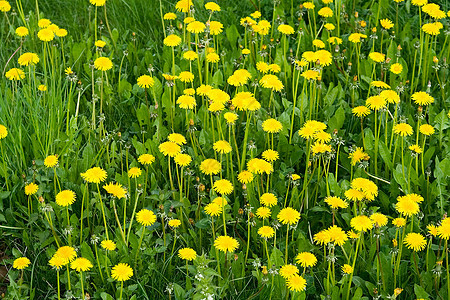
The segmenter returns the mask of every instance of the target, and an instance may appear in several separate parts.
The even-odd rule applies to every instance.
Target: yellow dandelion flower
[[[191,261],[196,259],[197,255],[196,251],[194,249],[190,248],[183,248],[178,251],[178,257],[184,260]]]
[[[109,194],[114,196],[118,198],[118,199],[125,198],[127,192],[125,188],[124,189],[120,183],[110,183],[108,184],[103,186],[103,187]]]
[[[223,252],[228,252],[233,253],[239,246],[239,242],[235,239],[231,237],[227,236],[218,236],[214,242],[214,244],[215,248]]]
[[[265,132],[272,133],[277,133],[281,131],[283,127],[281,123],[275,119],[271,118],[266,120],[262,123],[262,127]]]
[[[219,173],[221,171],[222,167],[220,162],[214,159],[205,159],[200,165],[200,171],[205,174],[208,175],[215,175]]]
[[[168,141],[170,142],[164,142],[159,145],[159,151],[165,156],[173,157],[177,155],[181,150],[181,147],[176,143],[172,142]]]
[[[111,69],[112,69],[113,65],[112,61],[107,57],[98,57],[94,62],[94,67],[98,70],[103,71],[107,71]]]
[[[396,134],[398,134],[403,137],[405,136],[409,136],[413,134],[413,129],[409,124],[405,123],[398,123],[400,124],[396,124],[393,128],[393,132]]]
[[[407,248],[416,252],[424,249],[426,245],[426,241],[424,237],[421,234],[417,233],[408,233],[404,239],[404,243],[407,247]]]
[[[36,53],[26,52],[19,56],[18,61],[19,65],[24,66],[34,65],[38,63],[39,62],[39,58],[37,54]]]
[[[27,257],[20,257],[16,259],[15,259],[13,263],[13,268],[20,270],[22,270],[29,266],[31,262],[30,261]]]
[[[25,186],[24,191],[25,189],[25,194],[27,195],[31,195],[35,194],[38,190],[38,185],[32,182],[33,183],[30,183],[26,185]]]
[[[153,163],[155,161],[155,157],[153,155],[149,154],[143,154],[138,157],[138,162],[144,165],[148,165]]]
[[[107,175],[106,171],[99,167],[94,167],[89,169],[84,173],[82,173],[80,174],[82,178],[86,181],[90,183],[98,183],[102,182],[106,180]]]
[[[173,47],[177,46],[181,43],[182,39],[179,36],[172,34],[165,38],[163,42],[165,46]]]
[[[259,207],[256,212],[257,217],[261,218],[262,219],[266,219],[270,217],[271,216],[271,212],[270,208],[262,206],[263,207]]]
[[[291,225],[295,224],[299,221],[300,217],[300,213],[296,210],[290,207],[286,207],[279,212],[277,216],[278,221],[282,223],[283,224],[287,224]]]
[[[6,72],[5,75],[6,78],[12,81],[20,80],[24,78],[25,78],[25,74],[23,70],[16,68],[12,68]]]
[[[117,247],[115,242],[111,240],[103,240],[100,245],[101,245],[102,248],[109,251],[114,251]]]
[[[275,232],[275,231],[272,227],[268,226],[263,226],[259,228],[257,232],[262,238],[272,238],[274,236]]]
[[[125,281],[130,279],[133,275],[133,270],[128,264],[124,263],[119,263],[112,268],[111,273],[111,277],[116,280],[119,281]]]
[[[289,264],[281,266],[279,273],[283,278],[288,279],[295,275],[299,273],[299,272],[298,268],[295,265]]]
[[[272,207],[276,205],[278,201],[277,197],[272,193],[264,193],[260,198],[259,200],[262,206]]]
[[[228,195],[232,193],[233,191],[233,186],[231,182],[229,180],[225,179],[221,179],[214,182],[213,187],[214,191],[215,191],[220,194],[224,195]]]
[[[142,209],[136,214],[136,218],[137,222],[144,226],[150,226],[154,224],[156,222],[157,218],[153,211],[146,209]]]
[[[138,76],[137,82],[138,86],[142,88],[146,88],[153,87],[154,83],[154,79],[151,76],[147,75],[143,75],[139,77]]]
[[[317,260],[316,256],[312,253],[308,252],[301,252],[295,257],[295,261],[299,264],[304,268],[309,267],[316,265],[317,261]]]
[[[351,220],[350,224],[353,229],[357,231],[364,232],[373,228],[373,224],[372,220],[368,217],[364,215],[360,215],[353,218]]]
[[[128,170],[128,177],[132,178],[136,178],[140,176],[142,174],[142,170],[140,168],[136,167],[133,167]]]
[[[218,153],[223,154],[227,154],[231,152],[232,151],[232,147],[231,146],[227,141],[223,140],[219,140],[213,144],[213,149]]]
[[[74,203],[76,198],[76,193],[70,190],[63,190],[56,195],[56,203],[60,206],[66,207]]]
[[[71,264],[70,267],[78,272],[82,272],[89,271],[93,266],[93,265],[89,259],[82,257],[78,257],[80,258],[76,258]]]

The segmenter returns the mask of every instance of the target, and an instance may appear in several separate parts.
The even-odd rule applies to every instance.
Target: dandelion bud
[[[132,32],[132,36],[135,36],[136,35],[135,32]]]
[[[393,239],[392,242],[394,247],[397,247],[398,245],[398,243],[396,239]]]
[[[303,4],[301,4],[299,5],[300,9],[303,9]]]
[[[418,113],[421,114],[422,114],[423,108],[424,107],[420,106],[418,108]]]
[[[271,37],[270,42],[273,42],[275,40],[272,38]]]
[[[189,125],[192,126],[194,125],[194,120],[192,119],[189,120]]]
[[[266,266],[262,266],[262,273],[263,275],[267,275],[268,274],[267,267]]]

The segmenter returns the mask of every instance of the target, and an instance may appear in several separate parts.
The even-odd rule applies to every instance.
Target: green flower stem
[[[136,194],[134,206],[128,230],[126,241],[126,245],[128,246],[128,242],[132,226],[134,218],[136,211],[139,196],[139,192],[137,190],[137,178],[135,178],[136,192]]]
[[[445,242],[445,247],[444,245],[445,250],[446,262],[446,275],[447,285],[448,295],[450,295],[450,285],[449,270],[448,253],[448,239],[446,239]]]
[[[120,223],[120,221],[118,217],[117,209],[116,208],[115,200],[113,197],[112,200],[113,208],[117,224],[118,224],[120,232],[125,243],[126,243],[125,235],[125,231],[122,227]]]
[[[399,245],[399,250],[397,258],[397,260],[394,271],[394,286],[401,286],[400,280],[400,276],[399,278],[399,282],[398,285],[396,280],[398,273],[401,259],[403,246],[403,242],[406,230],[406,228],[402,228],[402,235],[401,240],[398,241]],[[405,223],[407,219],[405,217]]]
[[[163,232],[163,246],[165,249],[166,245],[166,235],[164,221],[164,216],[161,216],[161,220]],[[164,257],[164,262],[165,260],[166,254],[165,256],[166,251],[165,250],[163,255]]]
[[[62,299],[60,297],[60,278],[59,269],[57,269],[57,288],[58,300]]]
[[[350,275],[348,286],[346,299],[348,300],[349,299],[352,282],[353,275],[355,270],[354,270],[358,253],[358,251],[360,243],[362,236],[362,232],[361,232],[357,241],[356,248],[354,255],[354,257],[352,265],[352,272]]]
[[[121,281],[121,286],[119,300],[122,300],[123,290],[123,281]]]
[[[289,222],[287,225],[286,240],[285,256],[285,264],[287,264],[288,258],[288,245],[289,229]]]
[[[243,143],[243,149],[241,158],[241,162],[239,170],[239,172],[243,172],[241,171],[243,170],[246,158],[247,144],[249,128],[250,128],[249,123],[251,117],[251,113],[247,112],[247,115],[245,131]]]
[[[108,233],[106,220],[104,208],[102,198],[100,192],[99,185],[97,182],[97,189],[100,202],[101,208],[103,219],[105,230],[106,238],[109,239],[109,237]]]
[[[44,214],[51,229],[56,243],[59,249],[60,245],[58,239],[58,238],[54,229],[51,218],[50,211],[48,216],[46,212],[44,212]]]
[[[67,270],[66,268],[67,274],[68,284],[68,288],[69,292],[71,290],[70,275],[69,264],[67,264]]]
[[[424,160],[425,148],[426,136],[424,136],[423,141],[422,147],[421,160],[422,173],[423,177],[425,175],[424,172]]]
[[[83,299],[85,299],[85,297],[83,282],[83,273],[84,272],[80,271],[80,276],[81,292],[81,299],[85,300]]]
[[[140,251],[143,240],[145,232],[145,226],[142,226],[142,232],[141,237],[139,241],[138,247],[136,251],[135,260],[135,268],[136,270],[137,261],[138,253],[139,255]]]
[[[96,259],[99,272],[100,275],[103,283],[104,283],[104,279],[102,269],[101,271],[101,267],[98,255],[97,245],[95,244],[94,243],[94,247]]]
[[[69,215],[68,206],[66,206],[66,210],[67,224],[69,228],[70,226],[70,217]],[[69,232],[69,246],[72,246],[71,233],[70,229]]]

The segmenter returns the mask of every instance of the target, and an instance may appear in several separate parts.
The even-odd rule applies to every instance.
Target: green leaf
[[[104,292],[103,291],[100,295],[102,300],[114,300],[114,298],[110,295]]]
[[[115,28],[114,28],[111,33],[112,37],[112,39],[114,42],[114,44],[116,44],[118,40],[119,35],[119,31]]]
[[[357,300],[361,299],[363,292],[361,288],[359,287],[358,287],[355,292],[352,298],[352,300]]]
[[[334,116],[329,120],[328,125],[331,130],[338,130],[342,128],[345,118],[345,110],[344,110],[341,105],[335,112]]]
[[[222,85],[223,81],[223,74],[221,70],[219,70],[214,73],[214,75],[212,81],[213,86],[218,87]]]
[[[420,298],[427,299],[429,298],[429,294],[420,286],[416,284],[414,286],[414,292],[416,296],[416,298]]]
[[[236,43],[239,36],[239,33],[235,25],[234,24],[232,25],[226,29],[226,34],[227,38],[230,43],[232,48],[235,49],[237,48]]]
[[[384,142],[380,142],[379,145],[379,152],[383,160],[390,170],[394,169],[393,168],[392,157],[390,152],[386,145],[385,146]]]

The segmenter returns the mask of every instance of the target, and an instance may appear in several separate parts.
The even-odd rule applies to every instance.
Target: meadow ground
[[[450,2],[431,0],[313,0],[173,1],[151,0],[34,0],[0,1],[0,67],[0,291],[5,299],[414,299],[450,299],[449,251],[450,113],[449,65],[450,53]]]

